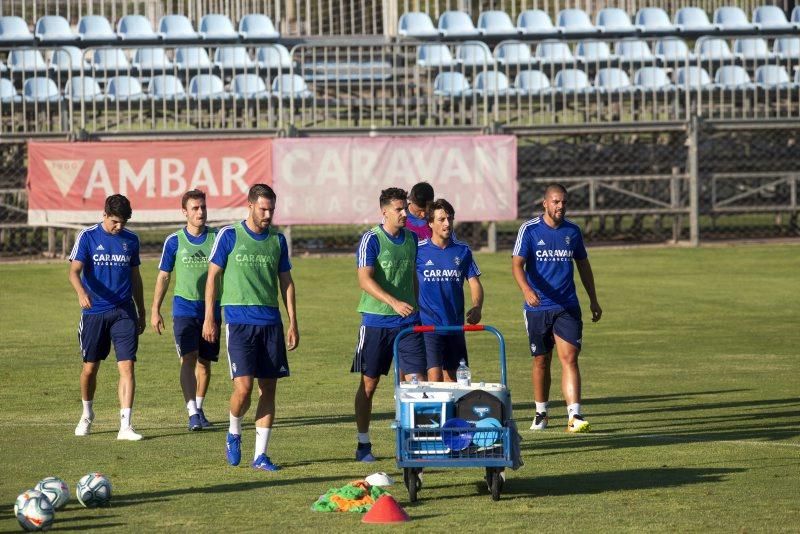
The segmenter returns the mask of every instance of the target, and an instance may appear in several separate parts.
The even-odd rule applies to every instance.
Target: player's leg
[[[134,431],[132,424],[132,410],[135,394],[135,364],[138,347],[138,329],[137,312],[131,304],[114,309],[114,318],[110,326],[110,334],[116,356],[119,375],[118,392],[120,407],[120,428],[117,439],[121,440],[136,441],[141,440],[142,436]]]
[[[582,416],[580,407],[581,397],[581,377],[578,362],[578,358],[581,349],[582,331],[582,323],[580,310],[576,308],[560,312],[556,316],[554,324],[554,337],[560,363],[562,367],[562,391],[567,405],[568,417],[567,432],[585,432],[590,429],[589,424]]]
[[[386,375],[391,365],[391,338],[389,329],[361,325],[350,371],[360,373],[360,381],[355,397],[354,405],[357,430],[357,448],[355,454],[355,460],[365,462],[374,462],[376,459],[372,453],[372,446],[369,432],[372,410],[373,398],[379,384],[381,375]]]
[[[525,311],[524,315],[532,360],[531,378],[535,404],[535,416],[531,426],[531,430],[542,430],[546,428],[549,420],[547,414],[551,381],[551,365],[554,342],[552,331],[552,312],[544,311]]]
[[[211,427],[212,423],[206,418],[204,411],[203,404],[210,381],[211,375],[211,362],[215,362],[219,360],[220,344],[219,339],[213,343],[208,342],[202,338],[202,321],[197,320],[197,337],[199,340],[199,354],[195,371],[195,375],[197,386],[195,401],[203,428]]]
[[[85,436],[90,433],[94,417],[93,403],[96,387],[97,376],[101,361],[105,359],[110,352],[111,344],[109,329],[104,314],[82,314],[78,330],[78,340],[83,360],[83,364],[80,377],[80,386],[83,409],[81,417],[74,433],[78,436]]]
[[[241,446],[242,420],[250,405],[256,367],[256,353],[258,346],[254,341],[254,326],[250,325],[226,324],[226,336],[229,365],[233,388],[229,402],[229,428],[226,440],[226,454],[229,464],[235,466],[239,464],[241,459]]]
[[[202,429],[195,398],[197,383],[195,377],[195,368],[199,353],[199,340],[201,339],[202,327],[198,330],[197,320],[192,317],[175,316],[173,320],[173,330],[177,352],[180,359],[180,367],[179,378],[184,401],[188,414],[188,431],[197,431]]]
[[[86,436],[91,432],[91,428],[94,418],[93,403],[96,387],[97,375],[100,365],[100,361],[95,362],[84,362],[82,368],[80,378],[80,386],[83,410],[78,424],[75,429],[75,436]]]
[[[445,339],[444,352],[442,362],[444,369],[444,382],[457,382],[457,370],[462,359],[469,365],[468,353],[467,352],[465,336],[463,331],[454,335],[440,336]]]
[[[256,435],[254,459],[252,466],[257,469],[267,471],[275,471],[281,468],[272,462],[267,452],[276,410],[276,388],[278,379],[290,375],[283,328],[281,324],[261,327],[263,346],[257,366],[256,375],[258,380],[259,392],[258,404],[256,410]]]
[[[439,382],[443,381],[443,369],[442,365],[443,359],[443,343],[442,338],[445,337],[434,333],[424,333],[423,338],[425,347],[427,371],[427,381],[435,382]]]
[[[406,381],[412,381],[414,374],[418,377],[427,377],[428,363],[425,341],[422,334],[418,333],[412,333],[404,336],[400,341],[398,345],[398,355],[400,367],[405,375],[404,377]],[[393,329],[391,335],[392,347],[387,347],[389,355],[390,363],[393,356],[393,347],[394,337],[406,327]]]

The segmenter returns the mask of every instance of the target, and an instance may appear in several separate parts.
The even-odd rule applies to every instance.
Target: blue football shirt
[[[102,313],[128,303],[132,300],[132,268],[140,265],[139,240],[136,234],[124,228],[118,235],[109,234],[99,223],[80,232],[69,257],[70,261],[77,260],[83,264],[81,279],[83,286],[91,300],[91,308],[82,310],[84,314],[93,314]]]
[[[566,218],[558,228],[552,228],[544,222],[543,217],[536,217],[524,223],[520,228],[513,251],[513,256],[519,256],[525,259],[525,270],[528,283],[540,297],[540,305],[535,307],[524,304],[524,309],[532,311],[541,311],[579,306],[574,280],[574,269],[573,260],[582,260],[588,257],[584,244],[580,228]]]
[[[468,245],[458,240],[450,239],[446,247],[441,248],[428,239],[419,243],[416,266],[419,285],[419,299],[421,322],[425,325],[433,325],[456,326],[464,324],[464,294],[463,287],[464,281],[481,274]]]
[[[225,320],[229,324],[242,324],[264,326],[282,325],[279,307],[252,305],[229,305],[223,307]],[[228,257],[234,247],[236,240],[236,233],[234,225],[223,227],[218,234],[211,252],[210,261],[224,269],[227,265]],[[278,233],[280,252],[278,267],[280,273],[290,271],[292,267],[289,260],[287,243],[283,234]],[[241,225],[248,234],[255,240],[262,241],[269,237],[269,232],[258,234],[251,231],[243,220]]]
[[[159,270],[171,273],[174,269],[179,243],[178,236],[178,232],[183,232],[188,241],[195,245],[202,245],[207,237],[208,233],[208,227],[198,236],[194,236],[187,231],[185,227],[169,235],[165,240],[159,265]],[[201,320],[204,319],[204,310],[205,304],[204,300],[196,301],[188,300],[175,294],[173,297],[173,309],[172,313],[173,317],[193,317]],[[217,305],[215,311],[215,315],[219,321],[221,315],[221,308]]]

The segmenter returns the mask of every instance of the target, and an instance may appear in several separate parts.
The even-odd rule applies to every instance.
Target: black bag
[[[456,402],[456,416],[472,423],[489,417],[494,418],[504,426],[506,425],[503,402],[500,399],[483,390],[474,390],[459,398]]]

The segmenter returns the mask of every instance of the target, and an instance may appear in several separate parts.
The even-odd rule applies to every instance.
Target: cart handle
[[[452,332],[464,332],[485,331],[493,333],[498,340],[499,346],[499,355],[501,384],[507,388],[506,357],[505,340],[501,333],[493,326],[477,324],[477,325],[442,326],[434,325],[425,325],[408,327],[400,331],[395,338],[393,345],[393,357],[394,365],[395,387],[399,386],[400,382],[399,353],[399,343],[402,338],[411,333]]]

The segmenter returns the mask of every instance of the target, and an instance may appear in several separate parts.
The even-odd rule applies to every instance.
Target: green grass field
[[[85,439],[72,436],[80,411],[76,333],[79,309],[67,279],[67,262],[0,265],[0,447],[0,531],[19,529],[11,512],[15,496],[49,474],[62,477],[73,488],[80,476],[96,469],[109,475],[115,496],[109,508],[86,510],[74,499],[56,515],[54,530],[113,530],[272,531],[283,529],[324,532],[360,529],[360,515],[314,513],[309,507],[322,492],[375,471],[386,471],[399,480],[390,490],[413,518],[407,528],[423,531],[666,532],[797,532],[800,527],[800,300],[800,247],[796,245],[747,245],[693,248],[594,249],[590,251],[604,316],[600,323],[586,325],[581,363],[584,382],[584,411],[595,432],[584,435],[564,434],[565,410],[559,389],[560,366],[554,361],[551,428],[536,434],[527,430],[534,411],[519,296],[511,277],[508,253],[478,256],[487,296],[483,322],[497,326],[507,337],[509,373],[515,414],[522,432],[524,467],[508,474],[501,501],[491,502],[479,469],[429,469],[417,503],[411,504],[394,460],[392,384],[385,380],[378,393],[372,435],[379,462],[371,467],[352,461],[355,439],[352,405],[357,378],[348,372],[360,319],[354,310],[358,295],[352,257],[294,259],[293,273],[297,284],[301,345],[290,357],[292,376],[278,384],[278,420],[270,445],[270,456],[285,469],[274,474],[227,466],[223,451],[230,386],[225,355],[215,367],[205,412],[216,425],[211,431],[188,434],[172,337],[147,331],[140,340],[134,425],[146,438],[142,443],[117,442],[116,371],[111,359],[101,370],[95,404],[94,434]],[[497,379],[497,349],[491,337],[473,333],[469,339],[474,380]],[[153,259],[143,265],[147,307],[151,301],[156,265]],[[243,460],[253,454],[252,412],[243,437]]]

